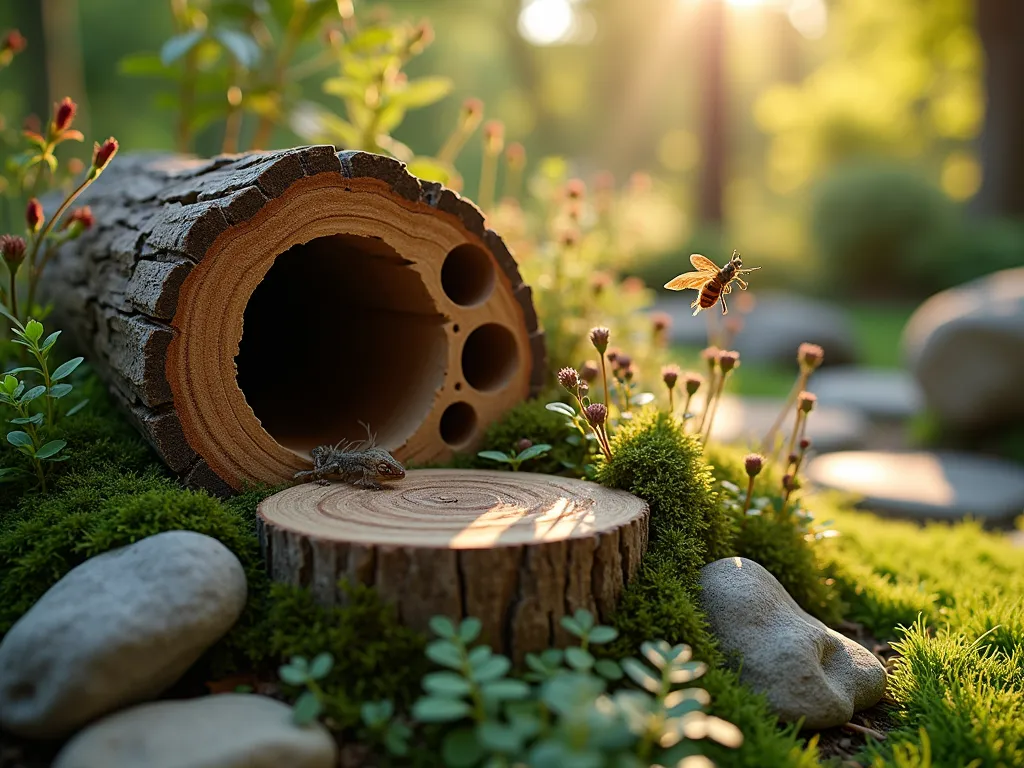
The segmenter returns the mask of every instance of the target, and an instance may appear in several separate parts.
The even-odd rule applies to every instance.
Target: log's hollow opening
[[[278,444],[306,457],[314,446],[366,438],[366,423],[380,447],[398,448],[420,427],[444,381],[447,344],[443,317],[411,263],[380,239],[338,234],[292,247],[277,258],[248,301],[243,318],[243,332],[236,361],[238,385],[263,428]]]
[[[480,304],[488,298],[494,287],[496,279],[496,272],[490,255],[479,247],[470,243],[465,243],[450,250],[442,265],[441,276],[442,288],[450,300],[461,306],[470,306]]]
[[[478,391],[492,391],[500,389],[506,385],[516,373],[518,362],[518,349],[515,337],[509,328],[496,323],[488,323],[478,327],[470,333],[464,344],[461,361],[463,374],[466,382]]]
[[[457,401],[448,406],[442,414],[439,426],[440,434],[445,443],[453,447],[457,448],[469,442],[473,436],[476,428],[477,416],[472,406],[463,401]]]

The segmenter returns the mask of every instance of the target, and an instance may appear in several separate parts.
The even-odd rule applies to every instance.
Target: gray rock
[[[742,327],[730,347],[740,352],[744,361],[792,366],[795,376],[797,369],[796,355],[800,342],[819,343],[825,350],[824,366],[856,363],[856,342],[852,324],[846,313],[834,305],[791,293],[753,291],[747,295],[754,300],[750,313],[742,314],[740,298],[735,290],[729,299],[729,315],[722,319],[720,308],[716,306],[714,315],[705,311],[693,318],[689,306],[696,294],[690,291],[659,298],[653,309],[665,312],[673,318],[670,338],[676,343],[704,347],[708,342],[709,322],[717,329],[726,318],[742,319]]]
[[[112,715],[83,730],[66,745],[57,757],[53,768],[225,768],[333,768],[336,762],[337,746],[327,730],[319,723],[300,727],[291,722],[291,710],[287,705],[264,696],[240,694],[220,694],[196,699],[147,703]]]
[[[735,557],[716,560],[701,570],[701,603],[707,613],[711,627],[726,654],[737,657],[742,681],[765,696],[781,720],[792,723],[804,717],[804,727],[814,729],[834,727],[849,721],[854,712],[873,706],[884,696],[887,678],[885,670],[877,658],[864,647],[836,632],[802,610],[774,577],[760,565],[746,558]]]
[[[994,522],[1009,519],[1024,512],[1024,467],[1009,461],[989,457],[951,452],[895,452],[853,451],[820,456],[810,462],[807,469],[808,479],[820,485],[846,491],[862,497],[864,506],[876,511],[929,519],[958,519],[969,515]]]
[[[817,371],[811,378],[807,389],[816,395],[820,406],[832,406],[857,411],[873,419],[886,420],[906,420],[919,413],[923,407],[923,398],[919,386],[909,373],[899,370],[877,369],[850,366],[841,366]]]
[[[0,645],[0,725],[13,733],[30,738],[63,738],[96,718],[127,705],[155,697],[178,680],[195,661],[235,623],[245,605],[247,586],[243,569],[237,558],[216,539],[190,531],[165,532],[88,560],[65,575],[11,629]]]
[[[912,316],[904,331],[903,345],[908,364],[922,389],[928,406],[942,422],[959,429],[986,428],[1024,417],[1024,271],[1023,267],[999,272],[931,297]]]
[[[758,446],[776,419],[784,403],[782,399],[768,398],[745,398],[723,397],[716,414],[712,427],[712,438],[718,442],[743,444],[754,448]],[[820,406],[815,408],[808,422],[807,435],[813,442],[814,450],[821,452],[842,450],[863,447],[868,430],[868,422],[860,413],[846,408]],[[792,425],[792,411],[781,432],[788,439]]]

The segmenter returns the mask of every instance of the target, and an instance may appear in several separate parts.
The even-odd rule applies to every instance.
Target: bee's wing
[[[682,290],[692,288],[700,289],[714,276],[703,272],[690,272],[678,276],[666,283],[664,287],[671,290]]]
[[[716,273],[720,271],[720,268],[712,261],[703,255],[697,254],[692,254],[690,257],[691,264],[697,269],[701,271],[706,271]]]

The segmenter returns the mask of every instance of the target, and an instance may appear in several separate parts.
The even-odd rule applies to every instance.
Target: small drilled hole
[[[454,324],[453,327],[453,332],[458,333],[460,329],[460,327],[458,324]]]
[[[462,386],[461,382],[457,382],[456,384],[455,382],[454,389],[459,392],[462,388]]]
[[[501,325],[492,323],[480,326],[467,337],[462,354],[462,368],[464,378],[469,385],[480,391],[490,391],[499,389],[506,385],[515,373],[518,362],[518,350],[515,338],[509,329]]]
[[[487,252],[477,246],[467,243],[454,248],[447,256],[441,268],[441,284],[446,295],[455,303],[462,306],[468,306],[478,304],[486,300],[494,287],[495,279],[495,271],[491,258]]]
[[[467,403],[459,401],[452,404],[443,412],[440,422],[440,434],[445,443],[451,446],[460,446],[468,442],[473,436],[477,420],[476,411]]]

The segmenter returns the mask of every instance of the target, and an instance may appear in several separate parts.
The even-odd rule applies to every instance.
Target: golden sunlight
[[[575,11],[571,0],[529,0],[523,4],[518,23],[520,34],[529,42],[535,45],[552,45],[568,41],[572,34],[576,24]]]

